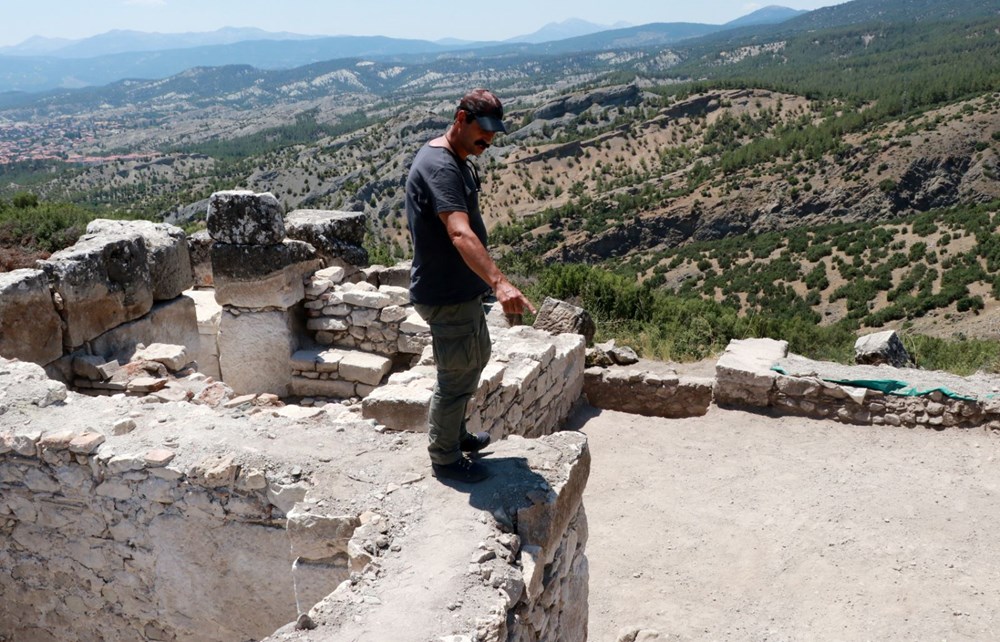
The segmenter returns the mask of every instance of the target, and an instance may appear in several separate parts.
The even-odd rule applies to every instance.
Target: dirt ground
[[[589,521],[590,601],[589,639],[593,642],[615,642],[621,629],[632,626],[659,632],[658,640],[984,640],[1000,638],[1000,558],[994,552],[999,529],[1000,436],[978,430],[865,427],[712,408],[705,417],[671,421],[583,407],[571,424],[588,435],[593,467],[584,499]]]

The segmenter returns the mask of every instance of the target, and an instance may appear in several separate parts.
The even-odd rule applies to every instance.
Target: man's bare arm
[[[526,308],[533,312],[537,311],[533,305],[506,277],[498,268],[479,239],[471,228],[467,212],[458,211],[439,213],[439,215],[453,244],[471,270],[491,286],[505,313],[510,314],[522,314]]]

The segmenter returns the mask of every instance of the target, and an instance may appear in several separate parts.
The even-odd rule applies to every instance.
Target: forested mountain
[[[45,202],[68,201],[101,211],[162,218],[195,229],[205,214],[205,200],[214,190],[240,188],[272,192],[287,206],[360,210],[370,214],[370,249],[378,260],[403,259],[409,252],[401,204],[406,168],[416,148],[448,126],[455,100],[471,85],[490,86],[506,100],[510,133],[478,160],[484,181],[482,198],[499,258],[537,294],[549,293],[586,302],[602,323],[603,332],[627,337],[650,354],[678,357],[717,348],[733,336],[768,335],[838,351],[859,329],[907,326],[933,335],[1000,336],[989,320],[1000,298],[996,272],[1000,161],[1000,21],[993,2],[917,2],[913,0],[857,0],[770,26],[752,26],[671,46],[626,46],[569,55],[510,54],[389,63],[363,59],[330,61],[280,72],[241,67],[193,70],[158,82],[134,82],[8,102],[0,117],[43,124],[31,135],[52,144],[49,156],[0,165],[0,195],[31,194]]]

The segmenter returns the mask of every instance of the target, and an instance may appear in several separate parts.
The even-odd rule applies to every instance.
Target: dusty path
[[[1000,638],[1000,555],[996,553],[1000,529],[1000,437],[981,431],[856,427],[796,418],[776,418],[713,407],[706,417],[680,420],[653,419],[584,407],[572,423],[588,435],[593,461],[585,501],[590,527],[590,641],[614,642],[621,627],[632,625],[659,631],[661,640],[987,640]]]

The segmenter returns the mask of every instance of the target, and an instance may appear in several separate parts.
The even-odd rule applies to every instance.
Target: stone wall
[[[608,409],[646,416],[673,418],[700,416],[706,414],[711,404],[714,384],[714,379],[702,377],[679,376],[673,373],[648,372],[640,368],[621,368],[592,366],[585,371],[584,391],[589,403],[596,408]]]
[[[1000,429],[1000,400],[993,397],[994,384],[937,372],[887,366],[849,366],[808,360],[789,354],[787,342],[767,339],[732,341],[718,362],[715,389],[716,402],[722,405],[769,408],[779,412],[861,425],[923,426],[936,428],[957,427],[968,428],[985,426],[995,430]],[[865,381],[876,383],[898,381],[922,394],[892,394],[861,384]],[[857,381],[855,385],[837,382]]]
[[[579,399],[583,388],[584,341],[582,336],[573,334],[554,335],[525,326],[510,327],[495,315],[490,315],[490,331],[493,343],[493,354],[481,377],[479,386],[467,409],[466,424],[469,432],[487,431],[495,441],[511,435],[537,437],[557,431]],[[363,415],[376,421],[390,429],[426,432],[428,409],[436,379],[430,347],[426,347],[417,367],[389,376],[387,384],[371,391],[362,401]]]
[[[229,640],[266,636],[295,609],[292,588],[273,585],[273,577],[288,576],[288,543],[283,518],[294,502],[294,490],[280,470],[241,464],[237,448],[229,454],[199,449],[196,443],[183,443],[171,421],[213,425],[223,420],[201,406],[174,404],[173,410],[122,398],[110,403],[69,393],[63,385],[47,379],[41,369],[28,363],[1,361],[0,420],[0,594],[0,639],[42,641],[107,640]],[[312,589],[315,600],[333,588],[335,577]]]
[[[319,270],[309,280],[306,287],[307,328],[313,333],[318,345],[351,348],[386,356],[405,355],[418,356],[429,342],[428,327],[413,310],[407,287],[386,284],[376,285],[369,281],[351,282],[346,280],[347,273],[341,266]],[[379,271],[369,271],[367,277],[378,283]]]
[[[348,640],[350,626],[377,626],[376,606],[389,610],[395,622],[411,605],[394,601],[401,590],[429,595],[434,624],[390,639],[417,641],[458,632],[470,640],[581,640],[585,634],[587,593],[586,524],[581,498],[589,470],[589,453],[582,433],[558,433],[535,440],[512,438],[499,443],[485,461],[495,475],[468,495],[429,478],[423,435],[390,432],[338,404],[311,409],[253,407],[247,398],[213,406],[183,402],[151,403],[137,397],[91,398],[68,391],[31,363],[0,361],[0,639],[75,642],[79,640],[207,640],[260,639],[281,628],[271,639]],[[467,559],[439,574],[440,562],[423,550],[444,531],[449,535],[445,553]],[[308,611],[318,628],[309,631],[280,626]],[[477,525],[481,532],[464,535],[445,514]]]

